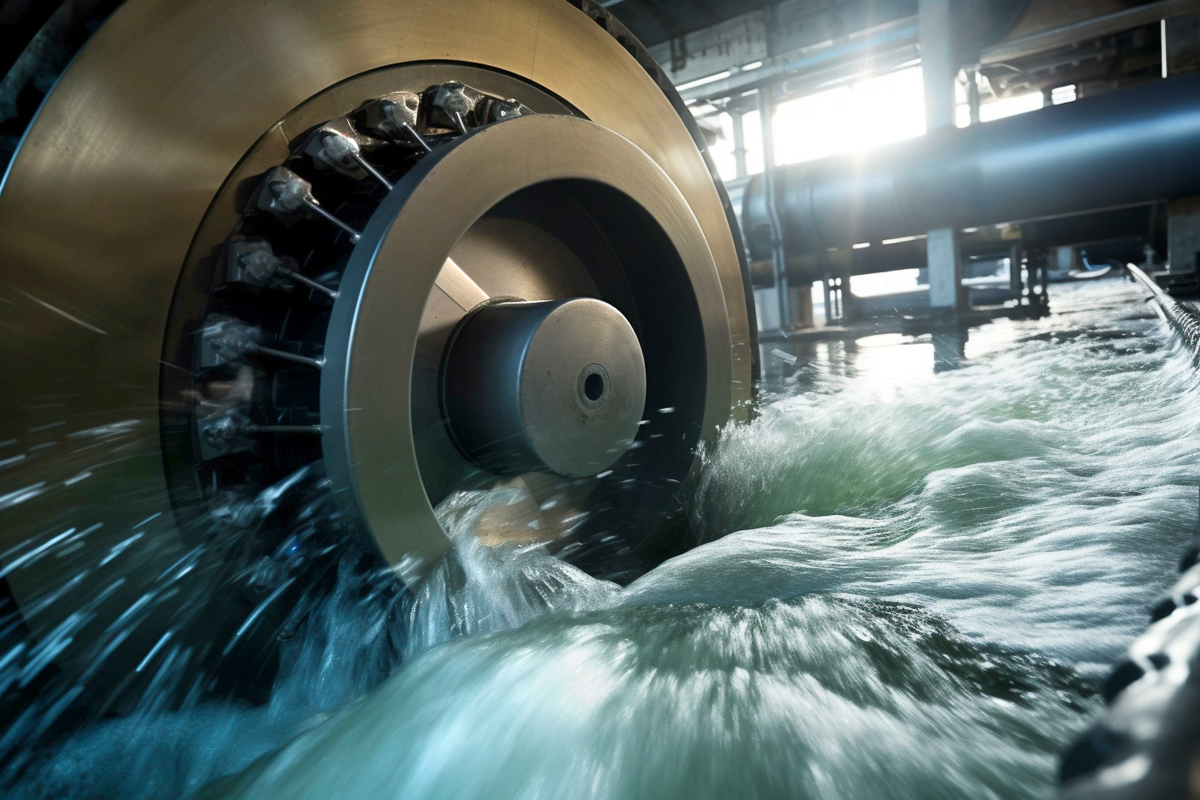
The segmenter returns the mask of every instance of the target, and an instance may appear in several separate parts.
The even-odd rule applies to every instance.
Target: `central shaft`
[[[455,443],[466,456],[491,471],[510,474],[531,471],[548,471],[569,477],[593,476],[613,465],[629,448],[636,435],[646,400],[646,378],[643,354],[635,332],[624,316],[614,306],[596,299],[578,298],[560,301],[495,303],[478,309],[463,321],[448,347],[442,371],[442,403]]]

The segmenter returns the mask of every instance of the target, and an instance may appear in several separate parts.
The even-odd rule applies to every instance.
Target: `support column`
[[[1164,20],[1161,27],[1163,67],[1163,78],[1200,70],[1200,14],[1191,14]]]
[[[967,328],[943,327],[934,331],[931,336],[934,349],[934,372],[939,373],[959,369],[966,360],[965,353],[965,346],[969,337],[969,332]]]
[[[1019,304],[1022,296],[1024,287],[1023,270],[1024,251],[1020,244],[1015,244],[1010,247],[1009,266],[1010,292],[1013,294]]]
[[[1197,254],[1200,250],[1200,196],[1193,196],[1168,202],[1168,251],[1167,258],[1169,271],[1174,273],[1195,271],[1197,267]]]
[[[1167,269],[1173,273],[1195,272],[1198,265],[1197,253],[1200,249],[1200,195],[1172,200],[1168,205],[1168,242]],[[1163,76],[1168,77],[1200,70],[1200,15],[1192,14],[1164,21],[1162,25],[1163,47]]]
[[[924,103],[927,128],[931,130],[954,125],[955,101],[954,84],[958,71],[955,65],[951,21],[951,0],[918,0],[918,29],[924,93]]]
[[[790,298],[789,305],[792,316],[792,327],[797,328],[814,328],[814,310],[812,286],[810,285],[794,286],[789,289]]]
[[[973,126],[981,123],[981,98],[979,88],[979,77],[977,69],[973,67],[966,71],[967,85],[967,97],[969,113],[969,124]]]
[[[775,175],[775,156],[773,123],[775,106],[772,86],[763,86],[758,89],[758,104],[762,137],[764,168],[764,196],[768,218],[770,222],[773,267],[776,291],[778,298],[780,328],[785,330],[793,327],[783,230],[778,209],[778,199]]]
[[[1023,249],[1023,260],[1020,251],[1014,249],[1014,256],[1024,263],[1018,267],[1021,273],[1020,284],[1020,296],[1012,313],[1017,317],[1037,319],[1049,313],[1048,292],[1048,278],[1050,254],[1046,247],[1038,245]]]
[[[1053,263],[1049,265],[1049,271],[1055,279],[1066,278],[1073,271],[1080,267],[1079,258],[1079,252],[1074,246],[1059,246],[1054,249]]]
[[[733,152],[735,163],[736,178],[743,178],[747,176],[747,152],[745,140],[744,111],[739,108],[734,108],[730,113],[732,122]]]
[[[952,228],[942,228],[929,231],[926,246],[927,254],[929,292],[931,308],[934,315],[954,315],[965,308],[965,293],[962,286],[963,269],[959,230]]]
[[[954,84],[958,70],[955,64],[951,11],[952,0],[918,0],[918,28],[923,76],[924,99],[927,132],[953,126],[955,118],[955,99]],[[933,316],[955,316],[965,309],[966,294],[961,290],[962,266],[959,230],[950,228],[928,231],[927,262],[931,309]]]

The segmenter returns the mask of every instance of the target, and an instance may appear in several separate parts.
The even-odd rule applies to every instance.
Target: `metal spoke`
[[[316,199],[310,195],[301,201],[307,208],[339,228],[347,234],[353,243],[357,243],[361,237],[361,233],[352,227],[321,207]]]
[[[391,191],[393,185],[380,173],[360,154],[355,154],[352,157],[358,165],[362,167],[365,171],[382,185],[386,190]]]
[[[432,152],[433,148],[423,136],[410,124],[406,122],[401,125],[403,129],[411,139],[421,146],[427,152]]]
[[[249,434],[312,435],[321,435],[324,427],[318,424],[314,425],[261,425],[251,424],[244,427],[244,431]]]
[[[254,344],[250,344],[246,349],[247,352],[287,361],[312,367],[319,370],[324,367],[325,361],[324,357],[318,358],[312,358]]]

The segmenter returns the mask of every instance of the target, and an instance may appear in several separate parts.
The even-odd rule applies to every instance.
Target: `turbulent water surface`
[[[125,718],[102,721],[21,761],[10,788],[14,796],[169,797],[195,792],[210,798],[836,798],[1045,797],[1053,795],[1058,751],[1098,713],[1097,680],[1137,632],[1196,523],[1196,487],[1200,480],[1199,402],[1191,364],[1128,284],[1112,281],[1055,292],[1056,315],[1038,322],[997,322],[973,334],[960,369],[934,373],[934,347],[926,338],[874,337],[853,345],[825,344],[793,364],[763,348],[773,391],[754,424],[730,429],[705,458],[691,525],[703,544],[623,587],[593,579],[532,547],[485,548],[472,539],[472,527],[488,504],[513,501],[505,492],[451,497],[438,512],[461,546],[409,599],[334,592],[288,643],[272,696],[257,704],[141,708]]]

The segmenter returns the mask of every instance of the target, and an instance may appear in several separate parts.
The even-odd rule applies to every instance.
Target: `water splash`
[[[477,524],[490,507],[522,500],[521,493],[511,488],[489,492],[461,492],[446,499],[438,508],[438,519],[457,546],[450,556],[439,561],[421,585],[408,612],[406,655],[410,657],[435,645],[456,638],[512,629],[544,614],[606,607],[615,602],[620,588],[616,584],[596,579],[549,554],[544,546],[509,544],[488,547],[476,536]]]
[[[694,520],[701,538],[712,539],[730,530],[745,531],[715,544],[720,557],[698,550],[657,571],[647,597],[657,602],[690,600],[689,592],[671,585],[700,586],[704,571],[739,574],[733,596],[744,602],[807,591],[851,591],[910,602],[943,615],[976,638],[1047,653],[1091,671],[1103,670],[1144,623],[1144,610],[1168,581],[1179,554],[1196,527],[1196,488],[1200,480],[1200,390],[1188,358],[1147,309],[1138,310],[1136,290],[1109,285],[1077,287],[1055,303],[1066,310],[1044,321],[995,326],[970,367],[951,374],[908,376],[902,383],[870,374],[824,380],[837,391],[786,397],[766,407],[758,425],[728,431],[717,453],[710,454]]]
[[[973,338],[964,370],[936,375],[889,369],[887,347],[848,362],[809,361],[752,426],[730,429],[705,459],[692,524],[702,545],[623,588],[590,578],[532,545],[481,546],[471,530],[490,504],[513,502],[505,493],[455,495],[438,510],[444,526],[461,541],[455,556],[439,564],[415,596],[398,595],[351,558],[338,559],[328,592],[304,607],[304,621],[285,644],[272,694],[256,703],[139,709],[122,719],[97,723],[27,762],[13,797],[173,797],[192,792],[213,777],[246,770],[201,791],[199,797],[854,797],[1043,797],[1051,795],[1058,751],[1096,709],[1096,676],[1142,626],[1145,610],[1196,524],[1195,488],[1200,479],[1199,399],[1190,365],[1127,288],[1111,283],[1056,293],[1057,316],[1039,322],[997,323]]]
[[[0,780],[13,798],[168,798],[188,795],[216,777],[236,771],[347,705],[357,703],[386,679],[401,662],[450,639],[515,628],[549,612],[601,607],[615,601],[618,586],[593,578],[549,554],[543,546],[519,545],[486,546],[476,537],[476,524],[490,508],[522,499],[511,489],[491,492],[465,492],[448,498],[438,509],[439,521],[458,547],[436,564],[416,594],[401,593],[388,570],[363,569],[363,554],[340,537],[335,515],[326,509],[298,515],[321,523],[312,531],[298,525],[284,545],[310,535],[332,537],[344,555],[331,561],[317,561],[335,574],[316,577],[299,566],[292,578],[274,573],[288,566],[271,557],[247,563],[241,575],[274,586],[291,586],[301,574],[311,590],[291,598],[276,635],[284,638],[270,695],[259,702],[216,703],[197,692],[175,701],[179,681],[196,677],[188,652],[169,643],[172,635],[205,613],[204,597],[184,598],[183,613],[143,661],[152,662],[160,652],[171,653],[150,671],[152,683],[134,707],[119,719],[84,722],[79,733],[43,744],[36,739],[47,728],[64,722],[83,687],[73,681],[56,684],[34,697],[0,742],[6,766]],[[240,640],[254,640],[244,632],[276,602],[277,592],[264,590],[230,641],[220,641],[227,662],[245,667],[244,680],[253,682],[253,669],[265,668],[257,654],[231,650]],[[157,586],[102,635],[95,661],[102,669],[106,648],[125,640],[142,610],[175,599]],[[41,644],[33,659],[13,650],[0,666],[0,679],[7,687],[42,674],[57,652]],[[252,506],[259,509],[277,502],[285,485],[265,491]],[[60,536],[37,546],[52,556],[71,537]],[[201,547],[190,554],[199,563],[212,554]],[[208,575],[209,591],[220,584],[215,574]],[[293,476],[283,483],[291,486],[304,476]]]
[[[202,797],[380,797],[784,798],[1030,796],[1029,786],[1041,783],[1058,742],[1070,731],[1071,706],[1080,693],[1068,671],[1031,656],[1017,657],[964,644],[949,626],[909,606],[838,596],[812,596],[753,607],[657,606],[550,615],[512,632],[467,640],[431,651],[408,666],[366,704],[339,716]]]

